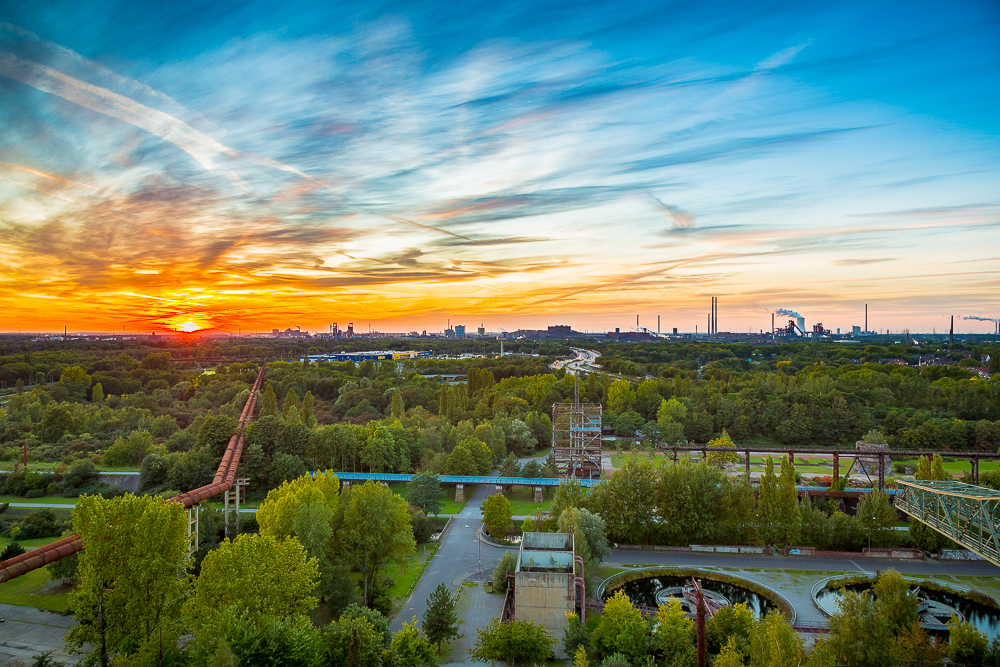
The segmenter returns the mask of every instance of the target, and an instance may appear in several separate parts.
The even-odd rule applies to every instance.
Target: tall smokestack
[[[868,304],[865,304],[865,334],[869,333],[868,332]]]
[[[954,343],[954,316],[951,316],[951,320],[949,336],[949,343],[950,345]]]
[[[660,315],[658,315],[657,318],[657,334],[661,333],[660,332]]]
[[[772,338],[774,338],[775,329],[774,324],[774,314],[772,311]]]

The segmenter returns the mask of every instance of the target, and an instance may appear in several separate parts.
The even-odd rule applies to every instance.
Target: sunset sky
[[[0,9],[0,330],[170,330],[191,325],[229,330],[325,329],[332,322],[391,331],[442,330],[447,322],[511,330],[565,323],[590,332],[641,325],[704,331],[711,296],[719,296],[721,331],[769,330],[773,310],[792,309],[832,329],[862,325],[867,302],[870,329],[944,330],[952,314],[960,331],[992,332],[994,323],[960,318],[1000,316],[1000,5],[994,0],[949,2],[502,2],[99,2],[5,2]]]

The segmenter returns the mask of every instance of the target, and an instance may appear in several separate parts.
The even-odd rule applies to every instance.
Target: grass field
[[[466,502],[460,503],[455,502],[455,490],[453,486],[444,486],[445,495],[441,504],[442,505],[440,514],[456,514],[460,512],[474,493],[477,485],[472,485],[468,484],[464,487]],[[406,498],[408,494],[407,483],[403,482],[393,482],[388,485],[391,491]]]
[[[34,548],[46,545],[59,539],[62,537],[48,537],[46,538],[39,538],[20,541],[18,542],[22,547],[29,548]],[[8,537],[0,537],[0,549],[5,548],[12,540]]]
[[[551,487],[545,487],[543,491],[544,502],[538,504],[533,502],[534,492],[533,487],[517,487],[505,494],[510,502],[512,515],[525,515],[532,514],[538,509],[547,510],[551,504],[555,490]]]
[[[68,498],[61,496],[44,496],[37,498],[26,498],[9,495],[0,495],[0,504],[5,503],[28,503],[51,504],[64,504],[69,506],[70,508],[76,504],[76,498]]]
[[[63,613],[69,611],[69,601],[68,594],[72,587],[62,585],[58,582],[49,580],[47,568],[42,568],[30,572],[10,581],[0,584],[0,603],[33,607]]]

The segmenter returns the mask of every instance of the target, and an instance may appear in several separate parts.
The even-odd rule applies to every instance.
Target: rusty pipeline
[[[206,499],[224,492],[232,487],[240,460],[244,443],[244,429],[252,418],[266,367],[262,365],[240,417],[236,434],[232,436],[213,479],[212,483],[169,499],[167,502],[181,502],[185,508],[190,508]],[[5,582],[51,563],[83,549],[83,540],[76,534],[72,534],[54,542],[25,553],[0,563],[0,583]]]

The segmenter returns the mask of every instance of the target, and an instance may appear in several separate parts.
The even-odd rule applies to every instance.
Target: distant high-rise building
[[[466,338],[466,329],[465,325],[455,325],[454,330],[454,334],[456,338]]]
[[[861,331],[861,327],[859,326],[852,326],[852,335],[855,336],[860,336],[862,332]]]
[[[477,333],[477,335],[481,338],[485,336],[485,329],[483,325],[482,325],[478,328]]]

